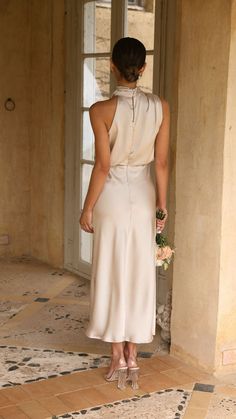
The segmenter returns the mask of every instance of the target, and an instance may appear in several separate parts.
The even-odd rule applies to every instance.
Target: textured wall
[[[64,4],[63,0],[40,0],[40,6],[38,0],[32,0],[32,42],[31,47],[32,59],[32,106],[31,129],[31,210],[30,224],[31,236],[31,252],[33,256],[57,266],[63,266],[64,196]]]
[[[176,256],[174,266],[174,282],[172,324],[172,352],[210,369],[216,368],[215,364],[219,295],[222,199],[223,167],[223,159],[225,136],[225,122],[230,34],[230,3],[219,0],[182,0],[178,100],[177,149],[176,160],[176,213],[175,234]]]
[[[64,185],[64,0],[40,0],[40,8],[38,0],[1,0],[0,5],[0,95],[1,99],[0,116],[0,188],[1,192],[0,207],[0,234],[9,234],[10,240],[9,245],[0,245],[0,255],[21,255],[26,253],[57,266],[63,266]],[[10,96],[16,101],[16,108],[14,112],[6,112],[3,107],[5,99]]]
[[[235,98],[236,82],[236,0],[232,0],[231,28],[231,36],[229,62],[228,77],[227,99],[225,133],[224,158],[224,173],[223,186],[222,209],[221,240],[220,277],[219,296],[219,306],[217,336],[217,341],[216,364],[220,365],[220,369],[225,371],[236,371],[236,287],[235,261],[236,241],[236,230],[235,232],[236,219],[236,144],[235,140],[236,136],[236,102]]]
[[[29,224],[30,202],[30,179],[29,175],[30,165],[29,125],[30,117],[30,9],[28,0],[13,0],[9,1],[1,0],[0,5],[0,116],[0,189],[1,193],[0,200],[0,235],[9,234],[9,245],[0,245],[0,255],[17,255],[30,252],[30,235]],[[10,112],[5,110],[4,103],[8,96],[12,98],[16,105],[15,111]]]

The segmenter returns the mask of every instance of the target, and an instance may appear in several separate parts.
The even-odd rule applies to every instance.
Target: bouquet
[[[156,234],[156,266],[163,266],[164,270],[167,270],[172,259],[173,255],[175,251],[169,244],[166,236],[158,232]],[[161,220],[165,218],[165,214],[163,210],[159,209],[156,212],[156,218]]]

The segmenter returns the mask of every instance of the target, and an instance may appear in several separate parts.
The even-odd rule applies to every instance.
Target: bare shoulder
[[[117,97],[113,96],[112,98],[94,103],[89,109],[90,117],[92,123],[97,123],[97,121],[101,121],[99,122],[105,125],[108,131],[110,127],[113,119],[116,107],[117,99]]]
[[[110,111],[109,110],[113,109],[116,101],[116,98],[114,97],[111,98],[106,100],[99,101],[90,106],[89,111],[91,116],[92,115],[98,115],[105,114]]]

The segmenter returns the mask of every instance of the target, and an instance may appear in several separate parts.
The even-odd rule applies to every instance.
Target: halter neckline
[[[126,86],[117,85],[116,89],[113,94],[116,95],[124,96],[128,97],[132,97],[136,95],[139,91],[140,89],[137,85],[135,88],[131,88]]]

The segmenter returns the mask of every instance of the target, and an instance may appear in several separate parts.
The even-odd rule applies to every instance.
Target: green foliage
[[[157,233],[156,236],[156,244],[161,247],[164,247],[168,245],[168,242],[167,237],[160,233]]]
[[[162,220],[165,218],[165,213],[162,209],[158,209],[156,212],[156,218]]]

